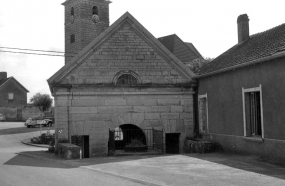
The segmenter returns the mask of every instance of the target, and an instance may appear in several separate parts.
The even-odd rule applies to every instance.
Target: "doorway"
[[[82,137],[82,158],[89,158],[89,135],[85,135],[83,136]]]
[[[180,133],[167,133],[166,136],[166,153],[173,154],[179,154],[179,141]]]

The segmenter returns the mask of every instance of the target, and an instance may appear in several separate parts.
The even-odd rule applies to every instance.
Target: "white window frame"
[[[247,128],[246,118],[245,101],[245,93],[255,92],[259,92],[260,94],[260,110],[261,114],[260,112],[261,118],[261,137],[263,140],[264,136],[264,127],[263,112],[263,108],[262,91],[262,86],[260,83],[259,87],[249,88],[246,89],[242,87],[243,110],[243,115],[244,131],[244,137],[252,137],[250,136],[245,135],[247,134],[246,128]]]
[[[200,106],[199,103],[200,99],[202,99],[206,98],[206,106],[207,120],[207,126],[206,131],[205,131],[202,133],[209,134],[209,120],[208,107],[208,103],[207,92],[206,94],[198,95],[198,110],[200,110]],[[200,118],[201,120],[200,116],[200,112],[199,115],[199,127],[200,127]],[[199,128],[199,132],[201,132],[200,129],[200,128]]]

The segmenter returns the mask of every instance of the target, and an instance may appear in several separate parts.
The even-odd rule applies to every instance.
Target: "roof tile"
[[[285,24],[283,24],[263,32],[257,34],[251,35],[249,39],[241,43],[234,46],[219,56],[211,62],[202,67],[199,71],[199,75],[203,75],[211,73],[225,69],[230,67],[239,65],[253,61],[262,58],[270,56],[279,52],[285,51]]]

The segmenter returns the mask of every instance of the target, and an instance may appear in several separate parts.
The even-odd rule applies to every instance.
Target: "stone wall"
[[[67,84],[88,84],[109,83],[113,83],[117,73],[124,71],[131,71],[137,74],[140,84],[152,83],[161,84],[167,84],[184,83],[189,82],[189,80],[181,76],[173,66],[163,58],[161,54],[154,50],[150,43],[149,43],[132,29],[130,23],[126,23],[98,49],[82,64],[75,70],[68,75],[62,83]]]
[[[31,106],[27,106],[23,108],[22,111],[22,119],[25,120],[26,120],[31,117],[36,117],[40,115],[41,113],[41,112],[38,107]]]
[[[150,128],[162,129],[167,133],[181,133],[180,138],[181,151],[182,151],[183,141],[186,136],[193,136],[193,100],[191,91],[185,92],[172,92],[167,91],[167,89],[161,90],[157,89],[156,91],[150,92],[139,92],[133,93],[123,92],[74,92],[70,94],[58,92],[55,98],[55,106],[56,129],[58,133],[57,139],[68,139],[69,136],[76,135],[89,135],[90,143],[90,157],[94,156],[107,155],[109,133],[109,129],[113,129],[123,124],[133,124],[143,129]]]

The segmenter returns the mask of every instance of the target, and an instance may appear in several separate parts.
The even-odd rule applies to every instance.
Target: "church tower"
[[[109,27],[109,4],[112,2],[108,0],[68,0],[61,4],[65,6],[65,53],[66,57],[65,58],[65,64],[74,56],[105,30]]]

